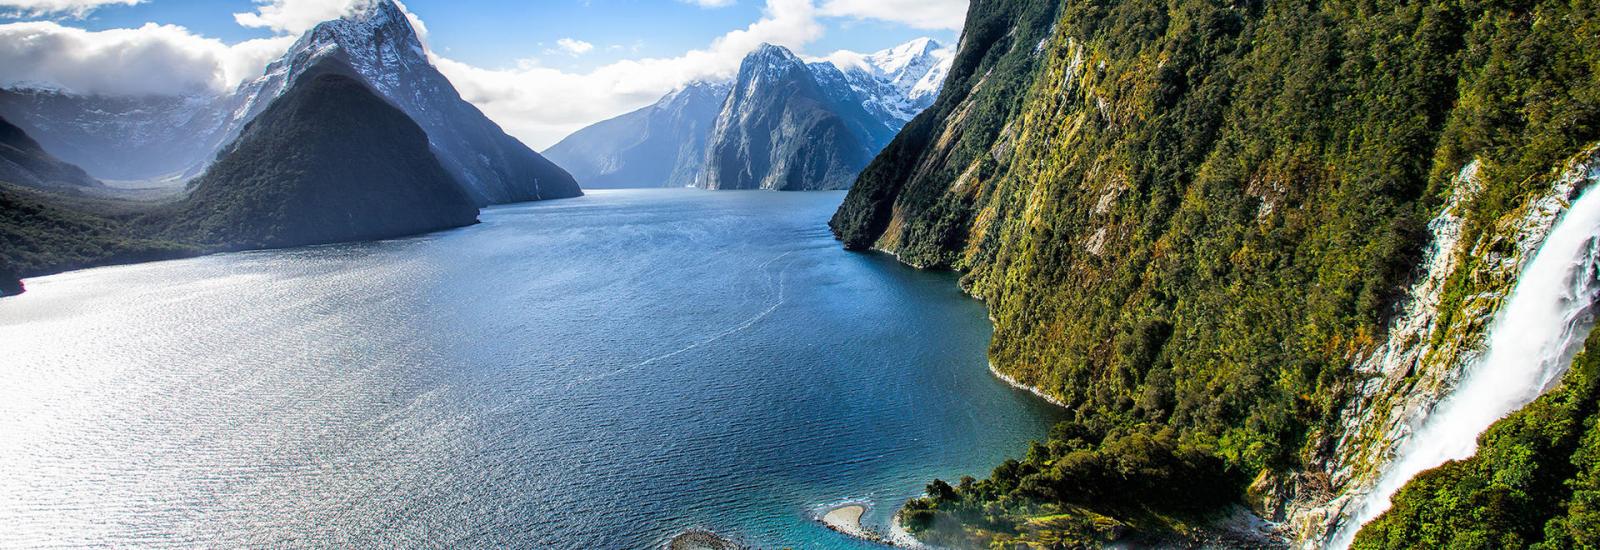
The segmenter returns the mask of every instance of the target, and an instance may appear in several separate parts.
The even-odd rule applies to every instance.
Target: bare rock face
[[[818,81],[817,72],[785,48],[765,44],[744,59],[738,77],[718,117],[709,141],[704,189],[826,190],[848,188],[866,165],[892,138],[895,132],[846,95],[831,93]],[[828,65],[825,69],[837,75],[838,71]]]

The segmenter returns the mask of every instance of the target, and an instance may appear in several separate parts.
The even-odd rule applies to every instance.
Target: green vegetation
[[[209,170],[191,184],[191,195],[171,208],[141,220],[169,238],[192,241],[220,249],[266,248],[395,237],[476,223],[477,209],[432,153],[426,133],[409,117],[348,74],[352,70],[331,58],[305,71],[289,89],[251,122]]]
[[[1426,241],[1425,224],[1438,210],[1456,172],[1471,159],[1481,159],[1484,188],[1466,207],[1467,242],[1475,242],[1503,215],[1542,187],[1558,162],[1600,139],[1600,3],[1567,1],[1359,0],[1261,2],[1040,0],[1009,2],[974,1],[964,45],[940,103],[919,118],[865,171],[831,225],[848,248],[881,247],[916,265],[965,270],[964,287],[989,304],[997,328],[990,355],[997,368],[1062,400],[1073,413],[1075,430],[1107,436],[1171,428],[1173,448],[1217,459],[1191,462],[1207,486],[1229,485],[1234,498],[1257,473],[1301,470],[1330,448],[1333,423],[1348,396],[1351,360],[1375,346]],[[1103,496],[1133,490],[1147,473],[1124,477],[1095,477],[1077,493],[1006,490],[1011,482],[991,478],[988,490],[956,491],[958,504],[924,499],[915,527],[936,529],[940,518],[960,520],[981,541],[1043,544],[1027,522],[1055,513],[1159,529],[1149,517],[1182,517],[1184,510],[1131,510]]]
[[[388,238],[476,223],[477,208],[437,160],[421,127],[349,74],[350,68],[329,60],[310,69],[243,131],[206,174],[192,183],[188,197],[163,204],[97,198],[83,191],[59,187],[36,189],[0,183],[0,293],[13,294],[21,290],[17,279],[88,267],[172,258],[208,252]],[[34,148],[40,166],[52,168],[65,164]],[[10,136],[17,143],[32,143],[19,129]]]
[[[1360,530],[1354,548],[1512,548],[1561,549],[1600,547],[1600,334],[1594,334],[1586,344],[1587,351],[1575,360],[1561,386],[1491,427],[1480,438],[1476,456],[1447,464],[1419,475],[1394,497],[1393,508]]]
[[[989,479],[963,478],[955,488],[938,479],[929,485],[926,498],[910,501],[901,513],[907,525],[931,543],[960,547],[1027,541],[1052,547],[1093,548],[1131,532],[1189,534],[1192,522],[1205,520],[1223,506],[1237,500],[1240,480],[1214,475],[1224,467],[1212,452],[1181,443],[1173,427],[1138,425],[1107,435],[1091,434],[1075,424],[1063,424],[1057,427],[1047,444],[1034,443],[1022,461],[1010,460],[996,468]]]
[[[95,266],[169,259],[198,253],[197,249],[171,241],[140,237],[141,233],[127,223],[128,209],[137,205],[115,201],[66,197],[0,182],[0,284],[11,284],[21,278]],[[7,294],[21,290],[13,286]]]

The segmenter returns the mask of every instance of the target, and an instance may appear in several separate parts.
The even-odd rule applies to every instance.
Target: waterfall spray
[[[1567,369],[1594,324],[1593,308],[1600,296],[1600,200],[1600,192],[1585,192],[1562,217],[1518,278],[1515,287],[1490,326],[1485,352],[1466,366],[1456,389],[1416,422],[1413,434],[1400,444],[1395,455],[1370,490],[1356,497],[1345,509],[1342,520],[1327,546],[1340,549],[1348,547],[1361,526],[1389,509],[1391,497],[1418,473],[1450,461],[1470,457],[1476,450],[1476,438],[1493,423],[1537,398],[1554,384]]]

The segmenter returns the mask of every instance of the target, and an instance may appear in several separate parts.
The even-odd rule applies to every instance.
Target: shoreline
[[[847,503],[832,507],[817,520],[831,530],[856,539],[893,548],[901,548],[913,550],[929,550],[933,548],[918,540],[901,526],[899,510],[892,516],[887,534],[881,533],[865,526],[860,522],[868,510],[868,503]]]
[[[888,544],[887,539],[881,535],[866,528],[861,521],[868,510],[868,504],[857,502],[833,506],[816,519],[829,529],[844,535],[871,542],[883,544]]]
[[[999,371],[991,360],[988,364],[991,374],[1010,385],[1012,388],[1025,391],[1034,395],[1053,405],[1065,409],[1069,408],[1065,403],[1037,388],[1024,384],[1009,376]]]

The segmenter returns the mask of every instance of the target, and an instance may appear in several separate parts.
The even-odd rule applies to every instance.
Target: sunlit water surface
[[[761,547],[846,548],[863,546],[814,522],[828,504],[869,501],[868,523],[882,528],[897,505],[933,478],[983,473],[1045,433],[1056,412],[988,375],[984,352],[990,332],[982,306],[960,294],[953,275],[912,271],[880,255],[843,252],[824,226],[843,195],[673,191],[597,192],[581,199],[489,209],[478,226],[404,240],[239,254],[77,272],[27,281],[30,292],[0,305],[0,546],[494,546],[588,548],[653,548],[687,527],[710,528]]]

